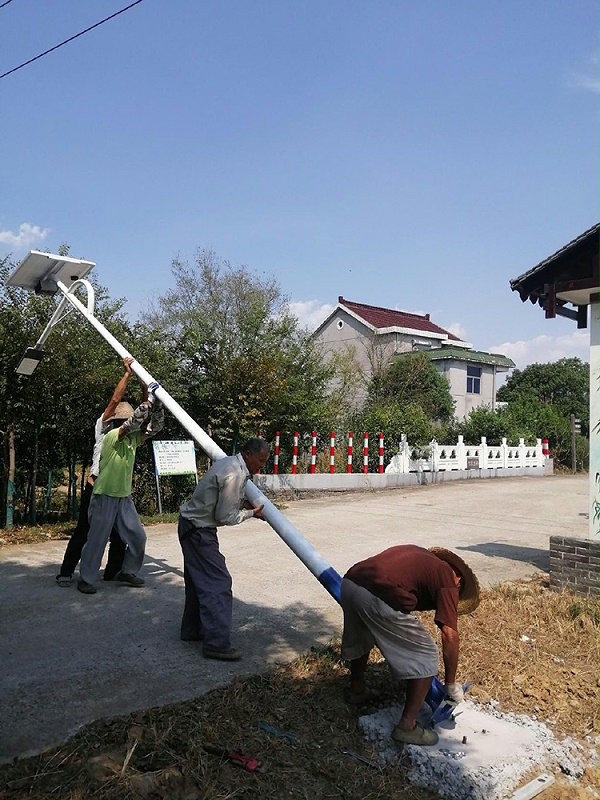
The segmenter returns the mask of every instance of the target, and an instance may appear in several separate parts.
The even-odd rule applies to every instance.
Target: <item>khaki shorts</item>
[[[344,626],[342,640],[342,658],[349,660],[357,659],[369,652],[375,644],[384,656],[396,678],[402,680],[430,677],[438,674],[439,655],[437,646],[415,615],[394,610],[383,601],[367,590],[344,577],[341,584],[341,603],[344,615]]]

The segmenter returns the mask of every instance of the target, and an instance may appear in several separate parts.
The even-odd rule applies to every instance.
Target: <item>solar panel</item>
[[[32,250],[12,273],[7,280],[7,286],[24,288],[37,293],[53,294],[56,290],[56,281],[60,280],[68,287],[74,282],[85,277],[96,264],[93,262]]]

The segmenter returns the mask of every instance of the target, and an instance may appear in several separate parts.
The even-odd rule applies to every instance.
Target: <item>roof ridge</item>
[[[422,319],[431,322],[430,315],[429,313],[422,315],[411,312],[395,309],[391,309],[386,307],[376,306],[346,299],[341,296],[338,297],[338,302],[342,304],[349,304],[386,312],[397,313]]]

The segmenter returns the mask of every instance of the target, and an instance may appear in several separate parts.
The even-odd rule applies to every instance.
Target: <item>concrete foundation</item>
[[[381,763],[405,763],[405,757],[410,761],[408,777],[413,784],[435,790],[443,797],[453,800],[504,800],[525,776],[536,770],[552,772],[558,768],[575,779],[583,774],[586,765],[593,757],[592,750],[588,753],[572,740],[558,741],[546,726],[530,717],[496,713],[493,706],[481,707],[468,700],[458,705],[453,718],[434,726],[440,740],[436,746],[420,747],[411,745],[399,746],[391,737],[392,729],[401,717],[402,706],[393,706],[359,718],[359,725],[366,738],[377,743]],[[419,721],[424,725],[431,716],[431,710],[424,705]]]

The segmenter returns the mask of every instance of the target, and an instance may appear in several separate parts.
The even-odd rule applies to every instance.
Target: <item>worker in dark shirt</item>
[[[445,676],[445,686],[448,699],[457,703],[463,701],[463,688],[456,680],[459,649],[458,615],[472,612],[479,604],[479,584],[473,572],[459,556],[443,548],[425,549],[415,545],[398,545],[352,566],[343,578],[341,586],[341,603],[344,614],[344,626],[342,640],[342,656],[350,662],[350,686],[345,696],[349,703],[357,705],[367,701],[371,695],[363,682],[370,652],[375,644],[386,659],[395,677],[406,682],[406,697],[401,719],[391,735],[398,742],[422,745],[435,745],[439,739],[435,731],[417,726],[417,716],[438,671],[439,655],[437,646],[413,611],[435,610],[434,622],[440,628]]]

